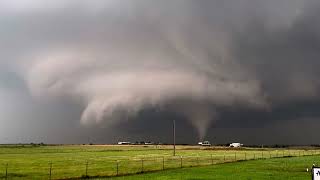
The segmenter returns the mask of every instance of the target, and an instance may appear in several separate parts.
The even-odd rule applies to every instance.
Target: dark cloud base
[[[171,142],[172,120],[177,121],[177,143],[195,143],[200,139],[193,123],[174,108],[176,98],[183,98],[182,106],[195,109],[204,102],[206,110],[217,116],[211,118],[205,138],[217,144],[239,141],[245,144],[318,144],[318,132],[320,113],[320,60],[320,25],[318,21],[320,5],[317,1],[302,0],[293,4],[291,0],[273,1],[245,1],[223,2],[214,1],[188,2],[176,1],[171,3],[139,1],[132,4],[127,1],[121,5],[117,4],[111,9],[97,11],[72,3],[56,9],[45,7],[18,12],[4,6],[0,9],[0,40],[0,71],[0,96],[3,100],[0,104],[0,113],[4,115],[0,120],[0,143],[15,143],[37,141],[49,143],[114,143],[120,140],[140,141]],[[102,123],[92,126],[80,126],[81,115],[90,103],[95,102],[106,104],[99,90],[84,95],[78,92],[87,90],[95,86],[108,90],[109,86],[99,86],[105,83],[90,84],[84,89],[77,89],[82,82],[92,76],[91,72],[105,73],[121,69],[133,74],[148,69],[147,74],[158,75],[153,69],[156,63],[156,70],[173,68],[174,76],[190,75],[185,84],[199,86],[195,82],[205,76],[205,89],[210,86],[223,89],[219,91],[197,93],[185,91],[187,85],[176,88],[175,83],[169,84],[170,89],[163,94],[174,96],[153,105],[144,105],[132,116],[125,113],[115,123],[107,116],[94,119],[98,113],[106,114],[107,109],[92,111],[87,121],[95,121],[102,119]],[[79,53],[84,49],[93,54],[98,59],[115,52],[121,60],[98,61],[94,64],[65,60],[68,67],[58,66],[56,74],[50,67],[45,73],[40,67],[41,63],[34,65],[30,55],[39,54],[57,47],[63,49],[74,48],[79,59],[84,55]],[[34,92],[41,90],[43,83],[49,87],[43,91],[45,98]],[[138,61],[146,57],[161,57],[156,61]],[[94,96],[96,99],[83,103],[87,96]],[[159,82],[155,82],[153,86],[161,85],[163,79],[159,77]],[[134,109],[134,105],[129,106],[124,112]],[[74,73],[72,67],[82,67]],[[258,107],[252,100],[263,104]],[[206,93],[205,98],[195,98]],[[131,61],[121,59],[128,56]],[[149,68],[142,69],[142,64]],[[65,67],[66,71],[59,73]],[[39,62],[46,61],[40,58]]]

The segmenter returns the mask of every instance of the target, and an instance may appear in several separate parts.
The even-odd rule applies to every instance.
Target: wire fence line
[[[71,160],[44,162],[37,162],[37,160],[29,164],[12,162],[7,162],[0,164],[0,179],[71,179],[95,177],[121,176],[125,175],[136,174],[154,171],[159,171],[169,169],[211,165],[232,162],[259,159],[263,159],[302,156],[320,155],[320,151],[316,150],[274,150],[270,151],[261,151],[257,152],[243,151],[237,151],[214,154],[214,150],[211,155],[199,156],[165,156],[143,157],[134,157],[130,159],[123,159],[115,160],[105,159],[102,161],[98,161],[99,157],[97,155],[97,160],[77,160],[79,161]]]

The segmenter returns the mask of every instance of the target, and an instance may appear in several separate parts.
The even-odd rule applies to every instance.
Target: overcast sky
[[[157,1],[143,0],[0,0],[0,143],[25,143],[34,142],[57,143],[113,143],[119,141],[151,141],[171,143],[171,120],[177,120],[177,143],[194,143],[200,140],[209,140],[214,143],[225,143],[238,141],[247,144],[319,144],[320,110],[320,24],[317,20],[320,14],[320,4],[315,0],[236,0],[224,1],[206,0],[200,1],[190,0]]]

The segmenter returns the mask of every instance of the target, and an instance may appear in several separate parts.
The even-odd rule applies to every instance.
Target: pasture
[[[311,173],[306,170],[308,168],[310,169],[313,163],[320,163],[320,156],[306,156],[302,157],[295,157],[279,158],[267,159],[263,160],[261,159],[257,160],[245,161],[230,163],[220,164],[211,166],[177,169],[151,173],[114,178],[110,178],[104,179],[121,180],[142,180],[146,179],[161,180],[192,180],[207,180],[211,179],[224,180],[282,180],[298,180],[311,179]]]
[[[172,146],[157,145],[143,146],[127,146],[105,145],[96,146],[94,145],[75,145],[53,146],[10,145],[9,145],[7,146],[0,146],[0,178],[17,179],[62,179],[88,177],[95,177],[118,176],[171,169],[184,168],[194,166],[204,166],[229,162],[257,159],[265,159],[290,156],[309,156],[319,154],[319,150],[307,148],[303,149],[277,149],[243,148],[237,149],[218,147],[177,146],[176,156],[172,157]]]

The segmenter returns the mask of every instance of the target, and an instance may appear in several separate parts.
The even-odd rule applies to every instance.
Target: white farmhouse
[[[239,143],[232,143],[228,146],[231,147],[238,148],[243,146],[243,144]]]
[[[132,143],[130,142],[118,142],[118,145],[130,145]]]

